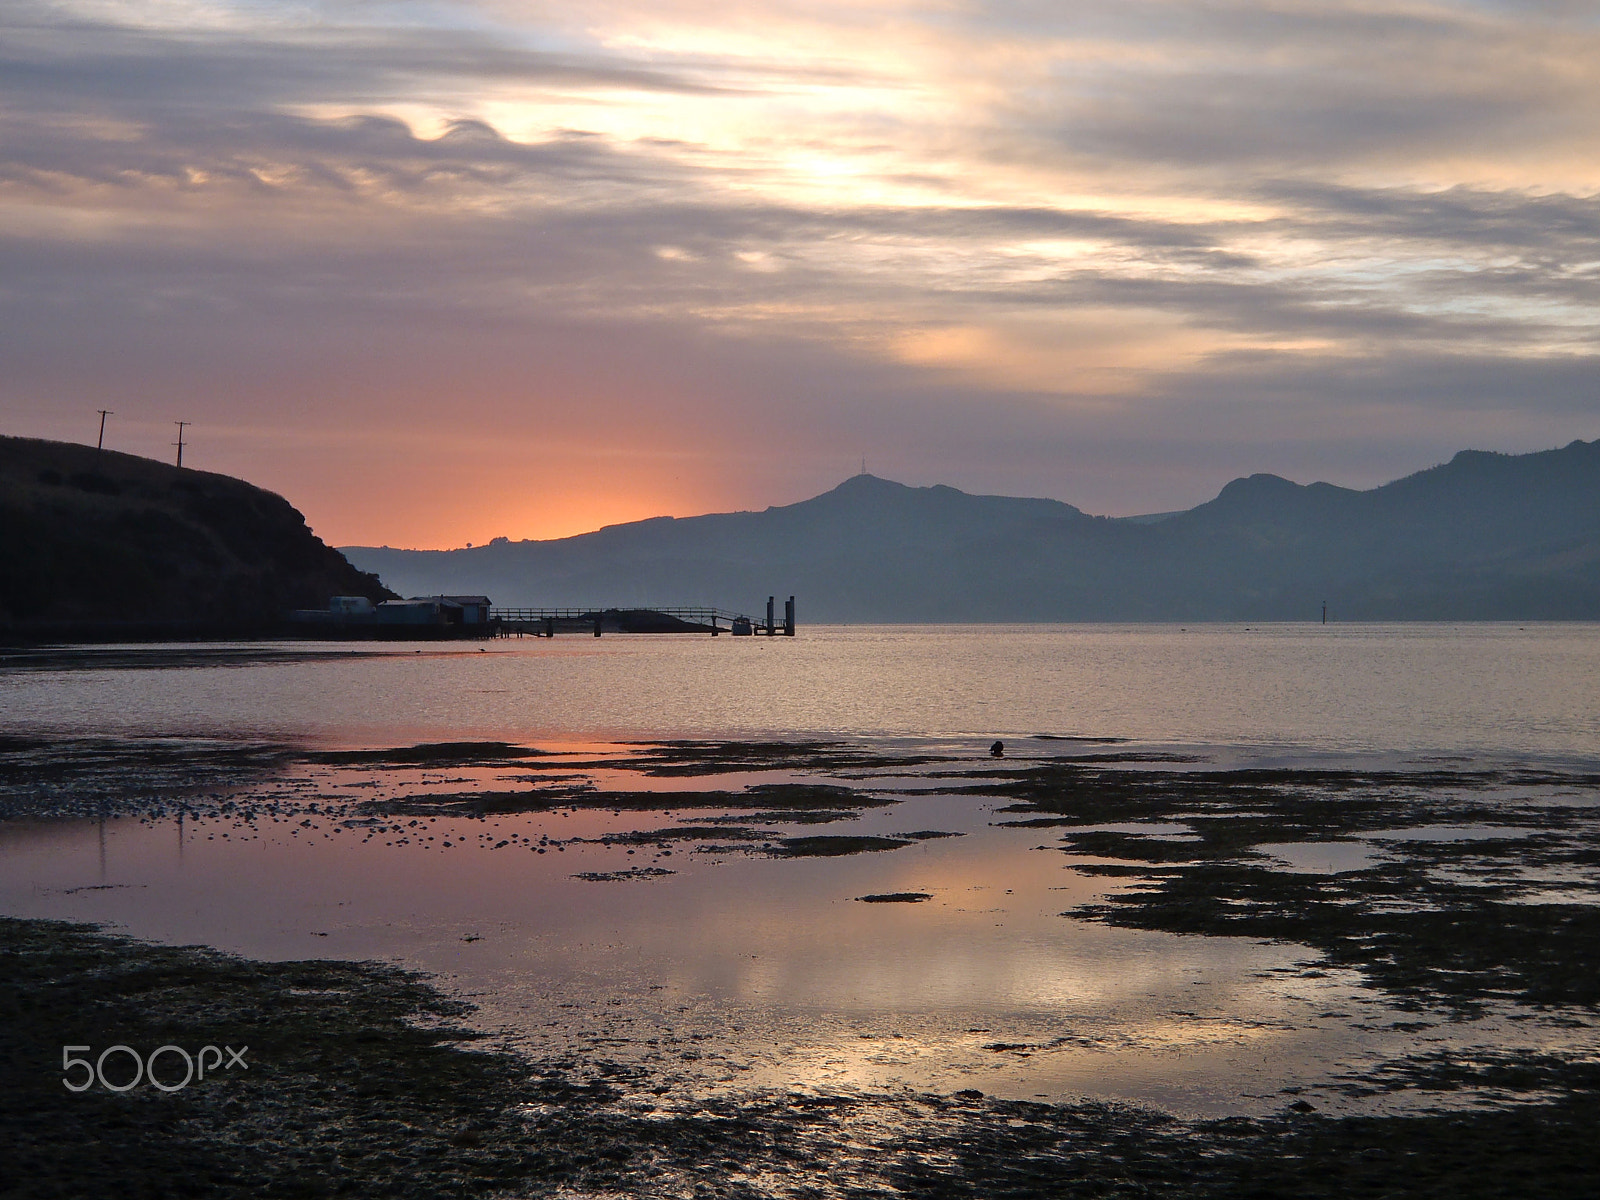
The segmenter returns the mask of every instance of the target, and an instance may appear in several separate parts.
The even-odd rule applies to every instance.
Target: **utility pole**
[[[178,427],[178,439],[174,444],[177,448],[176,467],[182,468],[182,458],[184,445],[183,436],[183,431],[186,426],[193,422],[181,421],[174,422]]]
[[[103,450],[103,443],[106,418],[109,415],[114,415],[113,410],[97,410],[100,416],[99,436],[97,442],[97,450]]]

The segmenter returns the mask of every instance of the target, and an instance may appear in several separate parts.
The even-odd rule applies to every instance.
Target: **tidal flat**
[[[4,929],[5,1194],[877,1196],[1586,1196],[1595,1194],[1600,1042],[1592,964],[1600,960],[1600,777],[1578,770],[1425,761],[1356,768],[1220,765],[1198,755],[1049,738],[1015,740],[994,760],[978,746],[771,740],[568,745],[470,741],[330,748],[263,741],[13,737],[0,744]],[[178,1092],[63,1088],[62,1045],[187,1046],[250,1042],[250,1075],[218,1075]]]

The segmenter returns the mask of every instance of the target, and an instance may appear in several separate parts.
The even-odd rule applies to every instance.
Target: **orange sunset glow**
[[[1091,512],[1126,514],[1194,505],[1232,476],[1263,470],[1366,487],[1473,445],[1514,452],[1592,436],[1600,250],[1600,20],[1581,6],[1436,3],[1026,4],[605,2],[580,6],[462,0],[376,5],[22,0],[0,17],[10,69],[2,72],[0,414],[8,433],[92,442],[102,407],[112,447],[166,458],[177,420],[193,421],[185,464],[238,475],[287,495],[329,543],[426,547],[569,535],[613,522],[796,502],[860,469],[914,483],[1065,499]]]

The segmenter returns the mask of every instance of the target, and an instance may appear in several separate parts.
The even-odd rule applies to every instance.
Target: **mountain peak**
[[[823,495],[840,495],[857,496],[880,495],[892,493],[902,493],[913,490],[910,486],[863,472],[850,477]]]
[[[914,487],[866,473],[860,473],[846,479],[831,489],[816,496],[787,505],[774,506],[767,511],[800,511],[866,508],[898,507],[915,502],[913,498],[926,494],[933,489]]]
[[[1212,503],[1250,503],[1282,497],[1302,490],[1300,485],[1275,474],[1258,473],[1246,477],[1234,479],[1224,486]]]

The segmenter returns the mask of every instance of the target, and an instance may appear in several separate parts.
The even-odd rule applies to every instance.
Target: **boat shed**
[[[453,596],[437,595],[384,602],[377,606],[377,620],[383,624],[488,626],[491,600],[485,596]]]
[[[422,598],[413,598],[413,600],[421,599],[459,608],[461,612],[461,623],[471,625],[489,623],[491,602],[489,597],[481,595],[441,595]]]

